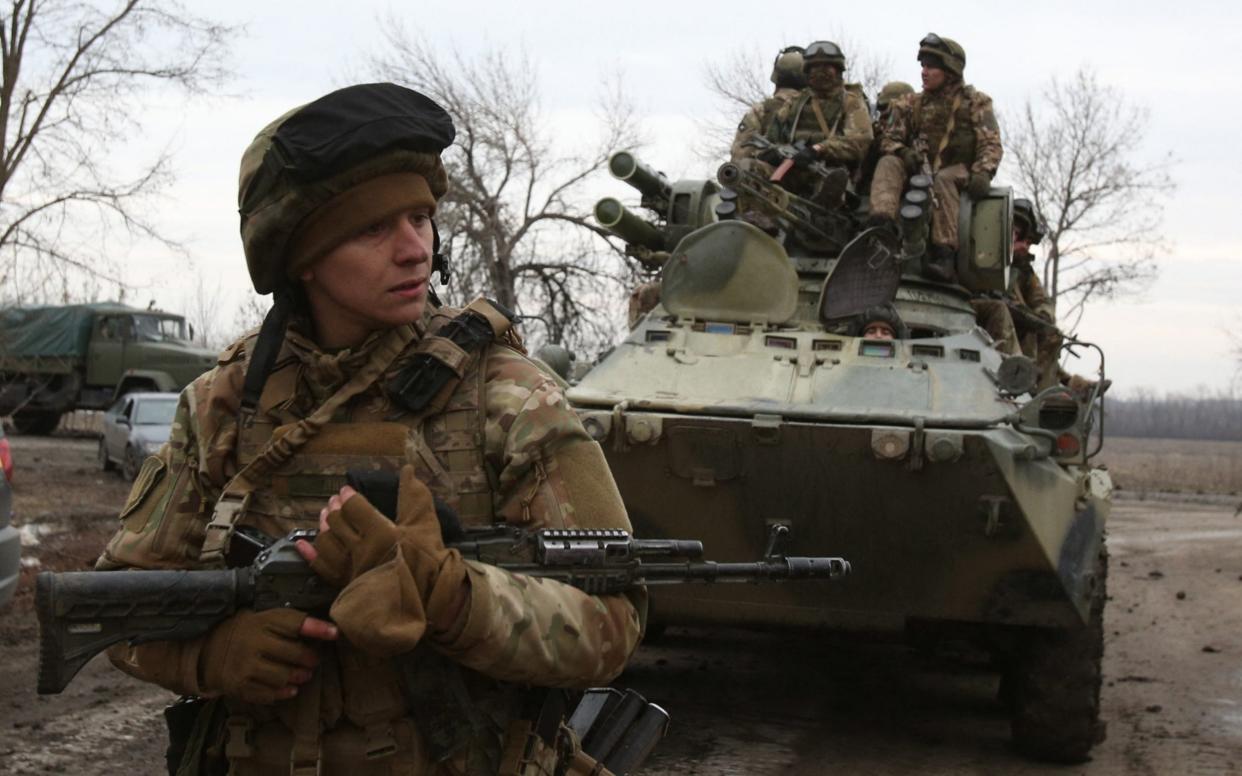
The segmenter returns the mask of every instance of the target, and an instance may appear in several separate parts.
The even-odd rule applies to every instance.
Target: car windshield
[[[168,399],[145,399],[137,402],[134,415],[136,425],[171,425],[177,405],[177,397],[172,397]]]
[[[134,315],[137,338],[152,341],[177,340],[186,340],[184,320],[179,318],[171,318],[148,315]]]

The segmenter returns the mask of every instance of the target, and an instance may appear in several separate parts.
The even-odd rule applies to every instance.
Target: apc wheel
[[[1105,738],[1106,726],[1099,718],[1103,647],[1103,610],[1106,597],[1107,551],[1101,550],[1096,569],[1097,585],[1093,591],[1089,622],[1081,628],[1043,632],[1027,641],[1011,665],[1010,672],[1003,680],[1004,693],[1011,706],[1011,728],[1014,747],[1021,753],[1034,759],[1062,763],[1077,763],[1087,759],[1090,749]]]
[[[23,411],[15,414],[12,419],[15,430],[24,435],[46,435],[55,430],[61,420],[61,413],[53,411]]]
[[[104,439],[102,437],[99,442],[97,457],[103,473],[111,472],[116,470],[116,464],[110,460],[108,456]]]
[[[143,456],[135,449],[131,446],[127,446],[122,462],[122,474],[125,479],[131,482],[136,479],[141,469],[143,461]]]

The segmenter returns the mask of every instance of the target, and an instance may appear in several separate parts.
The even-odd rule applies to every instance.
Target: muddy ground
[[[996,697],[997,681],[982,656],[964,652],[922,653],[898,645],[825,638],[790,639],[768,634],[671,631],[660,643],[646,645],[621,683],[636,687],[671,711],[674,724],[645,774],[812,774],[835,773],[952,774],[1242,774],[1242,517],[1235,513],[1236,499],[1204,498],[1194,503],[1172,500],[1118,501],[1110,525],[1111,568],[1103,704],[1109,735],[1088,764],[1061,767],[1026,763],[1008,750],[1008,724]],[[28,583],[0,617],[0,773],[162,774],[163,731],[159,712],[171,697],[114,672],[101,658],[90,664],[63,695],[42,698],[34,693],[37,639]],[[28,570],[85,568],[98,552],[128,487],[117,478],[97,471],[93,438],[15,438],[17,523],[26,525]]]

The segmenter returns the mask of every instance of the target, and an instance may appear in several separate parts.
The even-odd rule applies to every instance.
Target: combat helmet
[[[966,55],[963,48],[954,40],[940,36],[935,33],[928,33],[919,43],[918,61],[923,62],[925,58],[930,59],[937,65],[961,78],[966,64]]]
[[[909,335],[909,330],[901,319],[896,310],[891,304],[883,304],[866,308],[863,312],[857,315],[850,326],[849,332],[851,336],[860,337],[870,324],[881,322],[888,324],[893,331],[896,339],[907,339]]]
[[[803,52],[803,70],[804,74],[813,64],[826,63],[836,65],[842,73],[846,68],[845,54],[835,42],[821,40],[810,43]]]
[[[780,51],[774,61],[771,76],[772,83],[779,88],[803,89],[806,85],[803,69],[803,55],[804,49],[800,46],[788,46]]]
[[[1014,224],[1024,235],[1028,236],[1032,244],[1039,244],[1044,238],[1047,226],[1036,210],[1032,201],[1026,198],[1014,198],[1013,203],[1013,214]]]
[[[396,203],[411,190],[408,185],[411,181],[434,202],[446,193],[449,181],[439,155],[453,140],[456,132],[450,117],[438,103],[415,91],[389,82],[348,86],[285,113],[262,130],[242,155],[239,185],[239,209],[244,252],[254,289],[262,295],[286,288],[287,280],[332,246],[321,240],[316,245],[294,245],[295,233],[304,232],[308,217],[330,207],[339,194],[365,186],[378,189]]]
[[[900,81],[894,81],[885,84],[877,96],[876,101],[876,106],[878,110],[882,112],[886,110],[892,101],[902,96],[914,93],[914,89],[910,84]]]

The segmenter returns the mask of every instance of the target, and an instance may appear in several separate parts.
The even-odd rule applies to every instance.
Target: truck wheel
[[[1103,647],[1103,615],[1107,570],[1107,551],[1101,550],[1096,569],[1097,586],[1093,589],[1089,623],[1079,628],[1043,632],[1028,640],[1012,662],[1007,676],[1003,680],[1004,694],[1011,705],[1011,724],[1013,744],[1019,752],[1034,759],[1063,763],[1073,763],[1085,761],[1091,748],[1105,738],[1105,725],[1099,718]]]
[[[142,454],[131,446],[127,446],[122,462],[122,475],[126,480],[131,481],[136,479],[141,469],[143,462],[143,458]]]
[[[115,463],[111,461],[107,454],[105,441],[102,437],[99,442],[97,457],[102,470],[104,473],[115,471],[117,467]]]
[[[12,419],[15,430],[24,435],[47,435],[56,429],[59,424],[62,413],[54,411],[39,410],[17,412]]]

